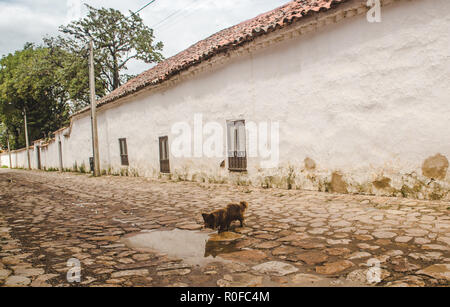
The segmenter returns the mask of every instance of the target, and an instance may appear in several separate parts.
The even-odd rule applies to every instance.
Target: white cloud
[[[58,27],[64,19],[62,15],[54,15],[49,12],[42,11],[38,11],[26,6],[0,2],[0,54],[7,54],[23,47],[26,42],[33,42],[38,43],[42,41],[42,37],[47,34],[52,35],[56,34]]]

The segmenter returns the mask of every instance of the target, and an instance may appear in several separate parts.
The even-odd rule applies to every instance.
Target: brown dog
[[[214,229],[219,228],[219,233],[224,231],[228,231],[232,222],[237,220],[240,221],[241,227],[245,226],[244,225],[244,218],[245,220],[244,214],[248,207],[248,202],[243,201],[238,204],[229,204],[226,208],[215,211],[210,214],[202,214],[204,221],[205,228],[209,228]]]

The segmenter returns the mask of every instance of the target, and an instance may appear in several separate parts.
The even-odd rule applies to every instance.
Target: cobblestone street
[[[8,170],[2,169],[0,175],[0,286],[367,286],[448,286],[450,279],[450,202],[420,201],[411,199],[332,194],[182,182],[155,181],[143,178],[106,177],[96,178],[80,174]],[[215,232],[202,229],[202,213],[225,207],[229,202],[249,201],[246,224],[242,229],[237,221],[232,232],[217,236]],[[135,248],[127,243],[134,234],[158,231],[172,231],[176,229],[188,239],[190,234],[198,233],[210,237],[209,242],[203,246],[194,241],[174,239],[177,246],[170,247],[170,240],[165,243],[169,247],[166,251]],[[71,257],[81,261],[81,283],[67,282],[68,261]],[[184,250],[193,249],[194,263],[175,254],[180,248]]]

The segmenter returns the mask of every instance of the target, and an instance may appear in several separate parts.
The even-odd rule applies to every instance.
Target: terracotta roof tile
[[[155,85],[164,82],[172,76],[211,57],[216,54],[223,52],[241,45],[252,40],[258,36],[268,33],[278,28],[282,28],[298,20],[312,12],[325,11],[348,0],[296,0],[288,3],[280,7],[251,19],[221,31],[195,44],[174,56],[165,60],[154,67],[144,72],[112,92],[98,101],[98,105],[102,105],[108,103],[136,92],[150,85]]]

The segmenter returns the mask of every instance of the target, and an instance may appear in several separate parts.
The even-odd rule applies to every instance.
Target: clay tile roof
[[[115,90],[97,102],[99,106],[108,103],[136,92],[150,85],[155,85],[164,82],[172,76],[217,54],[223,52],[241,45],[252,40],[256,37],[286,26],[313,12],[325,11],[342,3],[348,0],[294,0],[280,7],[251,19],[221,31],[203,40],[198,42],[185,50],[149,69]]]

